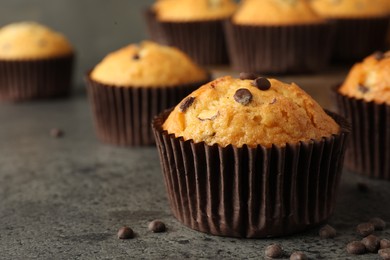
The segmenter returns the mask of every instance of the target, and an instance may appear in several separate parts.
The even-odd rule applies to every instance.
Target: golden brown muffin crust
[[[0,29],[0,59],[10,60],[21,59],[36,59],[56,57],[68,55],[73,53],[73,48],[63,35],[52,30],[47,27],[34,22],[22,22],[6,25]]]
[[[129,87],[149,87],[174,86],[199,82],[207,80],[208,74],[205,70],[196,65],[186,54],[176,48],[161,45],[148,41],[144,41],[140,45],[134,44],[129,45],[109,54],[95,67],[91,73],[91,78],[100,83],[111,85]]]
[[[330,118],[316,102],[295,84],[286,84],[274,79],[270,79],[271,86],[269,90],[264,91],[253,85],[254,80],[241,80],[227,76],[215,80],[203,86],[191,94],[178,105],[174,109],[163,125],[163,129],[177,137],[182,137],[186,140],[192,140],[197,143],[203,141],[209,145],[218,144],[223,147],[230,145],[241,147],[246,144],[251,147],[262,145],[269,147],[273,144],[283,146],[287,143],[295,143],[312,139],[319,139],[325,136],[330,136],[339,132],[339,127],[332,118]]]
[[[153,9],[156,13],[159,20],[162,21],[174,21],[178,22],[183,21],[198,21],[209,20],[224,19],[229,17],[236,11],[237,5],[231,0],[160,0],[155,3]]]
[[[378,52],[369,56],[360,63],[355,64],[352,68],[343,84],[339,90],[341,94],[359,99],[363,99],[368,102],[373,101],[380,103],[385,103],[390,105],[390,51],[386,53]]]
[[[328,18],[336,18],[371,17],[384,16],[389,15],[389,5],[388,0],[311,0],[311,5],[316,12],[322,16]]]
[[[238,10],[233,17],[233,23],[245,25],[288,25],[323,22],[323,19],[316,14],[305,0],[243,0]]]

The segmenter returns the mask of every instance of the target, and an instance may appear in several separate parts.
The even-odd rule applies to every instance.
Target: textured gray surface
[[[390,196],[390,183],[364,179],[348,173],[344,174],[336,211],[330,222],[341,234],[333,240],[320,240],[317,234],[318,228],[303,234],[278,239],[244,240],[211,236],[194,231],[182,226],[170,214],[156,149],[152,147],[146,148],[118,148],[100,144],[95,138],[88,103],[84,94],[79,93],[70,100],[44,101],[19,104],[0,104],[0,259],[185,259],[262,259],[265,245],[279,241],[287,252],[302,250],[313,259],[378,259],[377,255],[371,254],[358,257],[348,256],[344,249],[347,242],[358,238],[353,231],[357,224],[376,215],[390,221],[390,211],[387,200]],[[329,105],[328,86],[340,80],[345,73],[330,72],[320,76],[298,77],[289,77],[288,81],[293,80],[300,83],[325,106]],[[154,234],[147,231],[147,222],[157,218],[163,220],[168,226],[168,233]],[[121,241],[116,238],[116,231],[124,224],[131,226],[138,235],[134,240]],[[65,137],[58,139],[50,137],[49,132],[54,126],[65,130]],[[365,182],[369,187],[367,194],[357,190],[357,182]],[[377,234],[384,238],[390,238],[390,233],[388,229]]]

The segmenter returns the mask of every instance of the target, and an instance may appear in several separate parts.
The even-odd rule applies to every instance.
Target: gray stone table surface
[[[77,93],[68,100],[43,101],[15,104],[0,103],[0,259],[264,259],[264,247],[275,242],[281,243],[287,253],[297,250],[305,251],[311,259],[379,259],[376,254],[357,256],[348,255],[345,250],[346,243],[357,238],[354,230],[357,224],[375,216],[390,220],[390,209],[388,200],[390,196],[390,183],[367,179],[344,171],[336,209],[329,223],[337,229],[339,234],[335,239],[325,240],[318,238],[318,228],[294,236],[270,239],[240,239],[216,237],[191,230],[183,226],[171,215],[167,200],[157,152],[154,147],[138,148],[118,148],[99,143],[95,137],[89,106],[85,94]],[[284,81],[296,81],[325,107],[330,107],[329,88],[344,78],[346,70],[336,68],[320,75],[283,77]],[[148,222],[154,219],[160,219],[168,225],[168,233],[155,234],[147,231]],[[117,230],[123,225],[130,225],[138,235],[133,240],[120,240],[116,238]],[[49,132],[54,126],[66,132],[62,138],[51,138]],[[367,192],[359,191],[357,183],[364,183],[369,187]],[[390,238],[390,228],[377,234],[383,238]],[[223,74],[223,70],[215,69],[216,76]]]

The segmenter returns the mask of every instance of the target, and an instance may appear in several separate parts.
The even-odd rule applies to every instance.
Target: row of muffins
[[[230,59],[233,68],[239,71],[249,71],[267,73],[307,72],[320,70],[329,62],[332,49],[335,59],[345,61],[356,61],[384,47],[389,24],[390,7],[387,0],[341,0],[337,1],[329,0],[295,0],[291,1],[277,0],[243,0],[238,7],[232,0],[183,0],[160,0],[146,12],[147,23],[151,37],[158,42],[175,46],[183,50],[200,64],[213,65],[225,63]]]

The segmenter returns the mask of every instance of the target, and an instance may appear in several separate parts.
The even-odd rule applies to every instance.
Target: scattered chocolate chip
[[[380,257],[384,260],[390,260],[390,248],[385,248],[387,249],[383,249],[379,250],[378,254],[379,254]]]
[[[193,97],[189,97],[187,98],[183,101],[182,102],[179,107],[180,111],[184,113],[185,112],[186,112],[188,108],[192,105],[195,100],[195,98]]]
[[[358,90],[362,93],[364,94],[368,92],[369,90],[370,89],[365,86],[360,84],[358,86]]]
[[[327,239],[336,237],[337,234],[336,229],[335,230],[332,226],[328,225],[326,225],[320,229],[319,232],[319,236],[324,239]]]
[[[292,253],[290,257],[290,260],[306,260],[309,258],[302,252],[298,251],[293,253]]]
[[[148,228],[149,231],[151,231],[155,233],[159,233],[164,232],[166,231],[166,227],[164,223],[161,221],[157,220],[153,220],[153,221],[149,223]]]
[[[369,223],[373,224],[375,229],[375,230],[379,230],[380,231],[385,229],[386,227],[386,223],[383,219],[379,218],[375,217],[377,218],[373,218],[369,220]]]
[[[380,249],[383,249],[390,248],[390,240],[386,239],[382,239],[380,242]]]
[[[271,88],[271,84],[269,80],[265,78],[259,77],[254,80],[253,85],[260,89],[261,90],[265,91],[270,89]]]
[[[251,101],[253,96],[252,96],[251,92],[247,89],[241,88],[236,91],[234,95],[234,99],[236,102],[241,104],[245,106],[246,105],[248,105]]]
[[[134,238],[134,232],[130,227],[124,226],[120,228],[117,234],[118,239],[130,239]]]
[[[265,252],[266,257],[273,258],[279,258],[283,255],[283,251],[281,246],[278,244],[273,244],[266,247]]]
[[[137,53],[133,55],[132,58],[134,60],[139,60],[140,58],[139,54]]]
[[[383,59],[385,57],[384,53],[380,51],[376,51],[373,55],[375,59],[379,61]]]
[[[276,97],[275,99],[274,97],[272,101],[270,104],[272,105],[276,103],[277,101]]]
[[[366,223],[362,223],[357,226],[356,230],[358,234],[364,237],[365,237],[371,234],[375,231],[375,228],[373,224],[368,222]]]
[[[364,244],[359,241],[353,241],[349,243],[348,243],[346,247],[347,253],[357,255],[364,254],[366,249]]]
[[[197,118],[201,121],[212,121],[216,119],[220,114],[218,110],[215,114],[215,111],[205,111],[201,113],[200,113],[198,117]]]
[[[357,183],[357,187],[359,191],[365,193],[369,191],[369,188],[367,184],[362,182],[358,182],[360,183]]]
[[[251,73],[241,72],[239,76],[241,80],[254,80],[259,76],[253,73]]]
[[[376,253],[378,250],[380,246],[380,239],[376,236],[372,235],[366,236],[368,237],[363,238],[361,242],[365,245],[366,249],[367,252]]]
[[[63,136],[64,134],[64,132],[60,129],[56,128],[52,128],[50,131],[50,136],[54,137],[55,138],[59,138]]]

